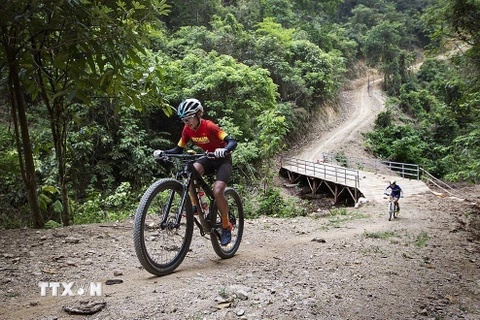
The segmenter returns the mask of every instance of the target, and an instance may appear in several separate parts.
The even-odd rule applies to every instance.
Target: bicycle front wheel
[[[392,201],[390,201],[389,204],[389,220],[390,222],[392,218],[395,218],[395,203]]]
[[[156,182],[148,188],[141,200],[136,212],[134,223],[134,232],[133,237],[136,254],[142,266],[149,272],[155,275],[160,276],[172,273],[181,263],[185,257],[189,249],[191,243],[193,230],[193,215],[191,201],[187,195],[184,208],[179,208],[184,191],[183,185],[179,181],[172,179],[163,179]],[[180,223],[177,223],[177,218],[183,211],[187,214],[181,217]]]
[[[244,214],[242,200],[234,188],[227,188],[224,193],[228,203],[229,217],[229,221],[231,226],[232,238],[231,242],[225,246],[221,246],[221,240],[222,224],[221,215],[218,209],[215,205],[211,212],[214,216],[213,226],[210,237],[211,242],[214,250],[219,257],[226,259],[233,257],[238,249],[243,236],[244,224]]]

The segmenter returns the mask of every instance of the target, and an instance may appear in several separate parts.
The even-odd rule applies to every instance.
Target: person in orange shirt
[[[214,195],[217,205],[222,217],[222,230],[221,245],[226,246],[231,240],[231,232],[228,217],[228,204],[224,194],[227,185],[232,172],[232,161],[231,152],[237,147],[237,141],[226,133],[217,125],[213,122],[202,118],[204,110],[200,100],[190,98],[181,102],[177,110],[177,114],[185,125],[182,131],[181,137],[176,147],[168,150],[155,150],[154,155],[156,159],[161,157],[163,153],[169,154],[175,154],[182,153],[190,140],[196,145],[206,152],[211,152],[215,154],[215,159],[203,158],[193,164],[200,175],[216,173],[216,177],[213,189]]]

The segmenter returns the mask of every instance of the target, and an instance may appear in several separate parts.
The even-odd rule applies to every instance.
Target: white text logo
[[[102,287],[100,282],[92,282],[88,285],[84,286],[79,286],[74,282],[39,282],[38,284],[41,289],[41,296],[46,296],[50,290],[52,296],[73,296],[77,295],[81,296],[83,295],[98,296],[102,296]]]

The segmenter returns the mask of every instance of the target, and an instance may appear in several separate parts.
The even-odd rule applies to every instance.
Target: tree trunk
[[[62,221],[64,226],[69,226],[71,222],[69,200],[68,194],[66,164],[66,129],[68,120],[62,118],[64,109],[63,108],[64,101],[61,97],[54,99],[53,104],[50,101],[47,96],[42,75],[41,68],[38,71],[38,80],[42,88],[42,96],[48,110],[52,134],[55,150],[56,161],[58,170],[58,175],[57,180],[59,184],[63,208]],[[41,65],[41,60],[38,58],[37,62],[40,67]]]
[[[66,173],[66,142],[64,138],[65,132],[65,128],[58,128],[62,126],[57,121],[57,135],[54,137],[55,141],[56,158],[58,170],[58,182],[61,189],[61,195],[63,207],[63,211],[62,220],[64,226],[69,226],[71,223],[70,210],[68,192]]]
[[[51,131],[54,133],[53,137],[55,142],[56,156],[58,171],[58,180],[61,190],[61,195],[63,207],[63,215],[62,219],[65,226],[69,226],[71,222],[69,200],[68,194],[66,162],[66,136],[67,124],[65,119],[62,119],[63,102],[61,98],[57,98],[54,102],[53,119],[53,125],[55,129]]]
[[[31,213],[34,228],[44,228],[44,220],[40,209],[37,192],[37,185],[33,155],[26,114],[25,105],[20,87],[20,83],[18,75],[18,67],[15,52],[15,41],[11,38],[7,39],[7,31],[5,27],[2,28],[4,36],[2,40],[6,53],[9,69],[9,83],[11,110],[16,129],[16,139],[21,171],[26,191]],[[20,128],[21,142],[18,136],[19,132],[18,127]]]
[[[53,101],[50,100],[47,93],[45,81],[49,82],[48,78],[44,79],[44,76],[41,57],[39,51],[34,58],[39,67],[37,70],[37,80],[41,88],[41,96],[46,106],[48,111],[53,140],[55,148],[55,153],[58,172],[57,180],[60,188],[63,209],[62,220],[64,226],[69,226],[71,223],[70,211],[67,182],[66,155],[66,135],[68,122],[69,120],[65,114],[65,102],[62,96],[54,98]],[[55,81],[50,81],[51,90],[56,93]],[[36,46],[32,38],[32,47],[36,47]]]

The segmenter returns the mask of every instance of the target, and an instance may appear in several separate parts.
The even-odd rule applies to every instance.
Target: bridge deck
[[[294,158],[284,158],[282,161],[282,170],[286,171],[290,174],[307,177],[313,193],[316,191],[321,183],[314,182],[319,179],[323,182],[330,183],[336,187],[329,187],[336,199],[340,193],[347,190],[355,201],[355,203],[362,194],[367,200],[381,201],[385,200],[384,192],[390,180],[396,180],[398,185],[402,188],[405,197],[431,191],[426,184],[420,180],[400,177],[393,172],[389,173],[375,173],[368,171],[355,170],[329,164],[316,162],[316,163]]]
[[[415,179],[403,178],[398,176],[393,173],[389,174],[368,172],[366,171],[360,171],[361,181],[361,191],[366,199],[376,201],[382,201],[386,198],[383,193],[388,185],[390,180],[396,180],[397,184],[402,188],[404,197],[408,197],[414,195],[431,191],[423,181]]]
[[[334,196],[336,203],[339,196],[344,192],[350,195],[354,202],[356,202],[360,196],[359,187],[359,173],[357,170],[353,170],[334,165],[317,162],[317,163],[307,161],[295,158],[282,158],[282,170],[287,173],[289,179],[293,182],[302,177],[306,178],[313,193],[316,193],[321,186],[325,184]]]

